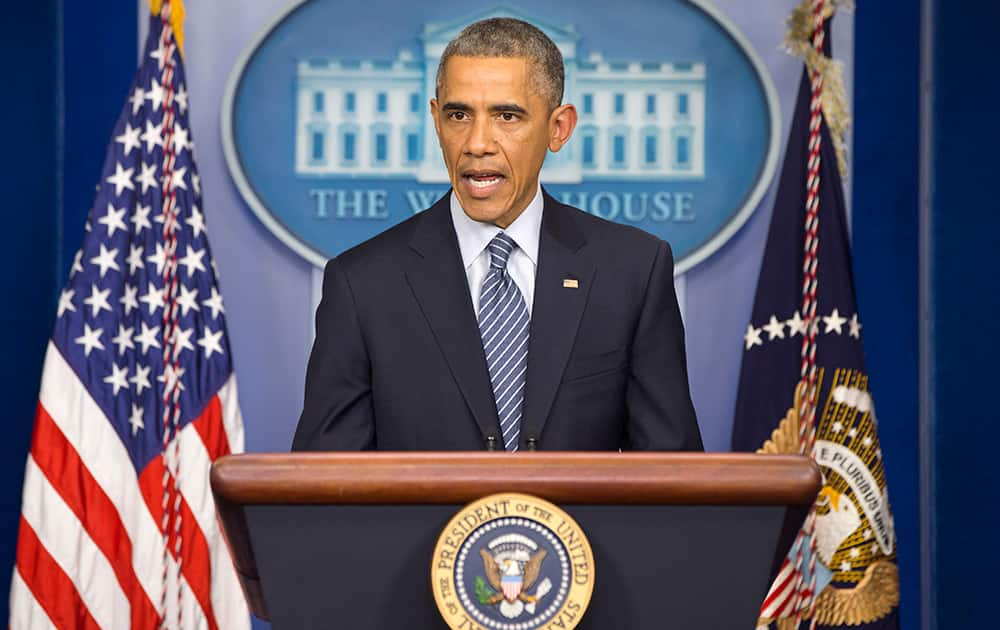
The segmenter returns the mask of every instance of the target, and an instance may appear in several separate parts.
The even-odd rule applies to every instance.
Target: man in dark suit
[[[689,393],[682,324],[673,285],[673,262],[669,244],[645,232],[599,219],[557,201],[542,190],[537,179],[547,151],[559,151],[571,137],[578,116],[572,104],[562,104],[563,60],[556,46],[537,28],[515,19],[495,18],[468,26],[443,52],[431,111],[453,189],[429,209],[328,262],[321,301],[316,316],[316,339],[308,366],[304,408],[293,442],[294,450],[702,450],[702,443]]]

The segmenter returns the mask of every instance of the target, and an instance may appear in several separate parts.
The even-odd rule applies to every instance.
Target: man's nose
[[[487,117],[477,117],[473,122],[466,144],[465,150],[467,154],[477,157],[494,154],[496,146],[494,135],[494,131],[491,118]]]

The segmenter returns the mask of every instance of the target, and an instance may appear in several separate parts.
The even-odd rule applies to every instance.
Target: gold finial
[[[183,42],[184,38],[183,29],[183,23],[185,15],[185,10],[183,0],[168,0],[169,8],[169,19],[179,51],[183,56]],[[153,15],[160,15],[163,8],[164,0],[149,0],[150,6],[150,10]]]

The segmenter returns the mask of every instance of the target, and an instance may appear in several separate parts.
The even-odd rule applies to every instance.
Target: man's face
[[[474,220],[506,227],[529,205],[537,190],[539,173],[548,150],[557,151],[568,141],[576,121],[576,112],[572,105],[563,105],[550,112],[548,101],[530,82],[533,65],[525,58],[479,57],[454,56],[447,61],[438,97],[430,102],[439,141],[452,185],[466,214]]]

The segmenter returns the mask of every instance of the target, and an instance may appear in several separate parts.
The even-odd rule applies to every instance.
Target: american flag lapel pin
[[[563,288],[578,289],[579,287],[579,283],[578,279],[574,278],[565,278],[563,281]]]

